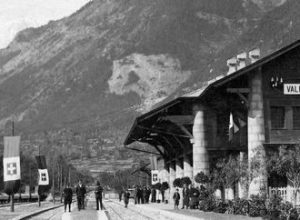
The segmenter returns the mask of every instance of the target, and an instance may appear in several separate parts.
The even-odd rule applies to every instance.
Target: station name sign
[[[284,94],[287,95],[300,95],[300,84],[284,84]]]

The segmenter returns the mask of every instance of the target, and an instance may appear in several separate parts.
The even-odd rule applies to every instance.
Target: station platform
[[[128,208],[130,210],[137,213],[136,217],[139,214],[144,217],[144,219],[167,220],[206,220],[259,220],[263,218],[258,217],[256,218],[238,215],[222,214],[210,212],[205,212],[195,209],[196,210],[185,209],[181,209],[175,210],[172,204],[157,203],[141,204],[134,204],[133,201],[130,201]],[[126,211],[124,207],[123,201],[119,202],[118,200],[110,200],[110,203],[118,204],[124,208],[119,208],[125,210],[121,212],[125,215]],[[107,201],[104,203],[109,207],[109,202]]]

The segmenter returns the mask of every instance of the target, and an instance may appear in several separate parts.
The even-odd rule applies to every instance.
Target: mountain
[[[122,143],[136,116],[173,97],[199,87],[201,83],[226,71],[226,59],[244,50],[260,47],[264,56],[297,39],[299,34],[300,3],[296,0],[221,0],[188,0],[94,0],[70,16],[38,28],[30,28],[20,32],[6,49],[0,50],[0,123],[2,135],[10,133],[10,120],[14,114],[16,133],[22,135],[22,147],[29,153],[35,153],[38,145],[46,153],[49,147],[56,149],[67,155],[75,165],[97,171],[129,167],[138,162],[139,156],[123,148]]]

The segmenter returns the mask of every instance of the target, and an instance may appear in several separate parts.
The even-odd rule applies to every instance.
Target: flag
[[[230,113],[229,128],[229,141],[232,141],[234,133],[238,132],[239,130],[239,129],[235,122],[234,123],[233,115],[234,114]]]
[[[151,170],[151,184],[153,185],[159,182],[158,175],[159,171],[158,173],[158,170]]]
[[[39,178],[38,185],[48,185],[49,183],[49,177],[47,169],[38,169],[39,174]]]
[[[152,155],[151,154],[150,161],[150,165],[152,170],[157,170],[157,157]]]
[[[4,137],[4,144],[3,165],[3,178],[5,186],[4,185],[4,190],[8,195],[18,192],[20,185],[21,174],[20,163],[20,147],[19,149],[20,141],[20,136],[11,136],[9,137]]]
[[[239,127],[242,128],[246,125],[246,122],[239,118],[238,117]]]
[[[38,184],[39,186],[38,190],[38,194],[41,195],[43,193],[48,190],[49,180],[48,170],[47,169],[45,156],[36,156],[37,166],[39,175]]]

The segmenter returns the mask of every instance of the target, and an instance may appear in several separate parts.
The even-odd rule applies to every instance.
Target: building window
[[[274,129],[283,129],[285,126],[285,108],[283,107],[271,107],[271,128]]]
[[[300,129],[300,106],[296,106],[298,107],[293,107],[293,129]]]

